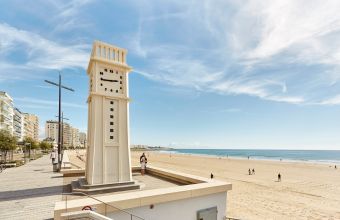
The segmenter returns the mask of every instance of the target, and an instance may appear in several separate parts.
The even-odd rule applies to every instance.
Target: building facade
[[[79,131],[77,128],[73,128],[72,126],[72,145],[73,147],[77,147],[80,146]]]
[[[17,108],[14,108],[13,123],[13,134],[17,139],[18,141],[22,141],[24,136],[24,116],[22,112]]]
[[[80,146],[79,135],[79,131],[78,129],[73,127],[69,124],[67,123],[63,123],[62,130],[63,135],[62,138],[63,146],[66,147],[75,147]],[[54,144],[58,144],[58,121],[50,120],[45,122],[45,133],[46,137],[45,138],[52,140]]]
[[[24,129],[23,136],[25,137],[29,137],[37,141],[39,140],[39,119],[37,115],[27,113],[23,113],[24,117]]]
[[[80,145],[81,147],[85,147],[86,141],[86,133],[82,132],[80,132],[79,135],[79,139]]]
[[[48,120],[50,121],[46,121],[45,126],[45,138],[50,140],[51,141],[55,144],[58,144],[58,122],[56,121]]]
[[[0,92],[0,129],[6,130],[10,132],[10,134],[13,134],[13,115],[14,109],[13,104],[13,100],[8,93],[1,91]]]

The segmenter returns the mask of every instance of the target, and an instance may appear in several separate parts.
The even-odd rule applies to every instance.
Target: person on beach
[[[141,175],[144,175],[145,173],[146,166],[147,162],[147,159],[144,153],[143,153],[141,157],[140,156],[141,171]]]
[[[252,172],[252,174],[255,175],[255,169],[253,167]]]
[[[337,169],[337,166],[335,164],[335,169]]]
[[[210,178],[213,179],[214,177],[213,173],[211,173]]]
[[[249,175],[251,175],[251,170],[249,168],[248,171]]]
[[[278,182],[281,182],[281,174],[279,172],[278,177]]]

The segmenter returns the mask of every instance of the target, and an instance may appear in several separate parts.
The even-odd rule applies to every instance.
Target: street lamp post
[[[64,117],[63,115],[63,111],[61,114],[61,153],[62,157],[60,158],[63,158],[63,154],[64,150],[63,145],[64,141],[63,143],[64,139],[64,118],[65,120],[69,120],[69,119]],[[58,117],[60,116],[56,116],[54,117]]]
[[[61,75],[59,72],[59,83],[55,83],[48,80],[45,80],[45,82],[46,82],[53,85],[57,86],[59,90],[57,91],[59,92],[58,95],[59,97],[58,102],[58,171],[60,171],[61,165],[61,90],[62,88],[73,92],[75,91],[73,89],[62,85],[61,82]]]

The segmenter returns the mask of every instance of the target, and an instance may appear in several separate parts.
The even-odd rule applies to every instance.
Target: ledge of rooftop
[[[148,166],[146,170],[146,174],[142,177],[139,167],[132,167],[132,172],[133,180],[140,184],[142,188],[115,192],[105,193],[94,196],[95,199],[81,195],[63,195],[63,201],[56,202],[54,212],[55,219],[62,219],[62,214],[82,210],[83,207],[88,206],[95,207],[97,213],[106,214],[104,213],[119,211],[119,209],[127,209],[162,203],[183,199],[191,198],[223,192],[226,192],[232,189],[232,185],[228,183],[183,173],[171,170]],[[72,181],[80,177],[67,175],[71,173],[85,174],[85,170],[81,169],[77,170],[67,170],[61,171],[66,175],[63,179],[68,179],[68,181]],[[112,208],[117,207],[118,209]]]

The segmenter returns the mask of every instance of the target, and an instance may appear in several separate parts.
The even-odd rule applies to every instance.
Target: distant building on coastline
[[[85,147],[86,141],[86,133],[82,132],[79,132],[79,141],[81,146],[84,147]]]
[[[50,121],[46,121],[45,126],[45,139],[49,139],[49,140],[54,142],[54,144],[57,144],[58,142],[58,122],[56,121],[48,120]]]
[[[0,129],[6,130],[13,134],[13,115],[14,109],[13,104],[13,100],[9,94],[5,92],[1,91],[0,92]]]
[[[23,113],[24,117],[24,137],[29,137],[35,140],[35,141],[39,141],[39,120],[38,116],[37,116],[33,114],[27,113]]]
[[[8,131],[18,139],[18,141],[22,141],[26,137],[32,137],[35,141],[39,141],[39,119],[36,115],[28,113],[24,113],[18,109],[19,108],[14,107],[13,100],[9,94],[3,91],[0,91],[0,128]]]
[[[75,147],[80,146],[80,141],[79,130],[77,128],[71,127],[72,138],[72,142],[71,146]]]
[[[73,127],[69,124],[64,122],[62,128],[63,138],[62,136],[63,146],[66,147],[76,147],[81,146],[80,141],[79,129]],[[58,121],[50,120],[45,122],[45,133],[46,139],[53,140],[54,144],[58,144],[58,130],[59,124],[58,126]]]

